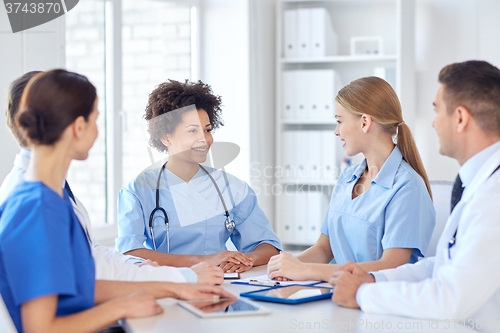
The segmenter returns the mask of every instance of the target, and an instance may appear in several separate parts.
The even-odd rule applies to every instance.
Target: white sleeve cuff
[[[369,283],[363,283],[358,289],[356,295],[356,301],[358,305],[362,310],[363,308],[361,300],[363,291],[364,290],[368,287]]]
[[[375,279],[376,282],[387,282],[388,280],[387,276],[382,272],[380,271],[375,271],[373,272],[369,272],[369,274],[373,275]]]
[[[196,273],[191,269],[186,267],[181,267],[183,268],[177,268],[178,271],[185,277],[186,281],[186,283],[197,283],[198,279],[198,277]]]

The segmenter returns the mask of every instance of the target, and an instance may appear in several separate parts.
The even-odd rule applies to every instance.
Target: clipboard
[[[288,304],[297,304],[331,298],[333,294],[333,287],[321,287],[301,285],[291,285],[287,286],[282,286],[267,288],[239,294],[242,297],[246,297],[255,300]]]

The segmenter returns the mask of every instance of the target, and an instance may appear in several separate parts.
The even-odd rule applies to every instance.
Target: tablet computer
[[[298,285],[290,285],[288,286],[281,286],[263,289],[251,292],[241,293],[240,296],[263,301],[291,304],[296,304],[329,298],[333,295],[333,288],[325,287],[308,286]]]
[[[178,305],[185,309],[202,318],[212,318],[229,317],[240,316],[261,315],[265,315],[271,313],[268,309],[260,305],[247,300],[244,300],[240,298],[234,299],[223,298],[215,302],[211,300],[209,301],[204,300],[186,301],[179,301]]]

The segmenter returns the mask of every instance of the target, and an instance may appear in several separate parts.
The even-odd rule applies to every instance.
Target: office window
[[[143,118],[149,95],[157,85],[170,79],[181,81],[191,78],[191,10],[189,6],[168,2],[152,0],[123,0],[122,37],[123,59],[123,103],[124,117],[122,138],[123,150],[123,182],[126,184],[152,163],[148,151],[148,134],[146,126],[146,122]],[[160,155],[151,147],[154,160],[160,159]]]
[[[81,0],[75,9],[66,14],[66,69],[86,76],[97,89],[98,99],[98,106],[100,113],[97,121],[99,133],[97,140],[89,153],[88,159],[84,161],[73,161],[68,172],[67,179],[74,193],[84,205],[88,211],[93,226],[101,226],[106,224],[106,196],[105,161],[106,154],[105,147],[105,100],[106,96],[105,85],[105,2],[100,0]]]
[[[122,170],[121,186],[126,184],[151,164],[146,123],[143,117],[149,94],[157,85],[170,79],[182,81],[192,78],[193,46],[192,20],[196,12],[192,4],[187,5],[185,1],[138,0],[121,0],[121,13],[111,13],[107,3],[118,0],[81,0],[76,8],[65,15],[66,23],[66,69],[85,75],[96,86],[99,99],[99,109],[101,113],[98,119],[99,135],[86,161],[73,161],[67,176],[74,193],[87,208],[93,227],[103,227],[115,223],[109,211],[115,209],[118,199],[107,196],[111,192],[110,180],[113,176],[110,170],[106,175],[106,165],[113,165]],[[107,20],[121,14],[121,23],[122,49],[114,57],[121,57],[122,65],[122,82],[112,82],[112,78],[106,77],[107,53],[113,43],[109,33],[114,23]],[[116,112],[120,114],[122,131],[121,135],[122,155],[119,161],[111,161],[114,152],[106,151],[107,143],[111,138],[105,136],[113,134],[107,113]],[[115,98],[109,83],[122,90],[122,110],[106,110],[106,101]],[[159,153],[152,151],[155,162],[163,156]],[[98,237],[99,230],[95,230]]]

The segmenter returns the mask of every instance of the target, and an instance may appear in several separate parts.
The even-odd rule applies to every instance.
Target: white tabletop
[[[367,314],[359,310],[343,308],[329,299],[294,305],[255,301],[271,310],[271,314],[258,316],[201,319],[177,305],[177,299],[167,298],[157,301],[165,310],[162,315],[140,319],[130,319],[122,322],[127,333],[193,332],[237,333],[252,332],[289,332],[312,331],[341,332],[354,331],[369,332],[404,331],[405,333],[434,331],[435,332],[472,332],[458,324],[391,316]],[[254,286],[231,284],[229,279],[221,286],[234,295],[263,288],[258,286]],[[249,272],[241,274],[242,278],[263,275],[266,271],[266,266],[253,267]]]

